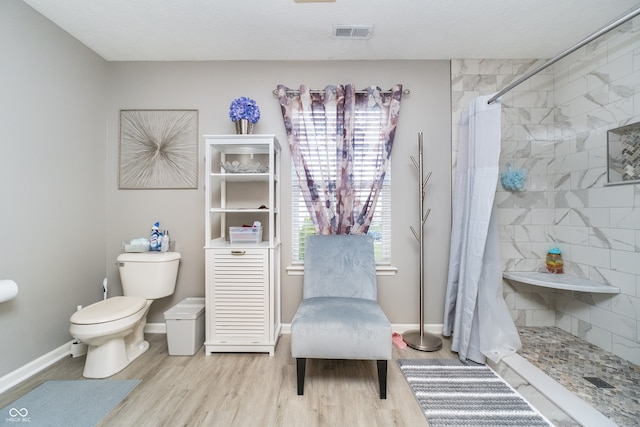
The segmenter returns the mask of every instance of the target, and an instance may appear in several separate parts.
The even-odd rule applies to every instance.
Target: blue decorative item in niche
[[[507,167],[507,171],[501,173],[500,177],[500,181],[504,189],[508,191],[524,191],[526,182],[527,171],[524,169],[513,170],[509,164]]]

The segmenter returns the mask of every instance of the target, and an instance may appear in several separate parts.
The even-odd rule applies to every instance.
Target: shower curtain
[[[459,354],[461,360],[471,360],[478,363],[485,363],[487,357],[496,363],[504,356],[514,354],[521,346],[518,334],[502,295],[502,271],[497,212],[495,204],[495,194],[498,181],[501,127],[500,119],[501,105],[499,101],[487,105],[488,95],[477,98],[470,103],[469,111],[464,113],[461,121],[456,171],[454,185],[453,216],[448,279],[445,300],[443,335],[451,338],[451,349]]]

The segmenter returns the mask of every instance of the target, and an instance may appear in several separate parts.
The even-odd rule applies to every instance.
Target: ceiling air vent
[[[333,30],[332,34],[334,38],[351,39],[369,39],[373,30],[373,25],[333,25]]]

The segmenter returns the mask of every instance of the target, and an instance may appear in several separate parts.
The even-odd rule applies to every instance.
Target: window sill
[[[377,264],[376,267],[376,276],[392,276],[397,274],[397,267],[387,264]],[[304,264],[294,264],[286,267],[286,271],[289,276],[304,276]]]

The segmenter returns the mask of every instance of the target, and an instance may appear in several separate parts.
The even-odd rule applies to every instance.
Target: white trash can
[[[167,331],[168,351],[169,355],[194,355],[204,343],[205,333],[205,321],[204,317],[205,303],[205,298],[187,298],[182,301],[164,313]]]

